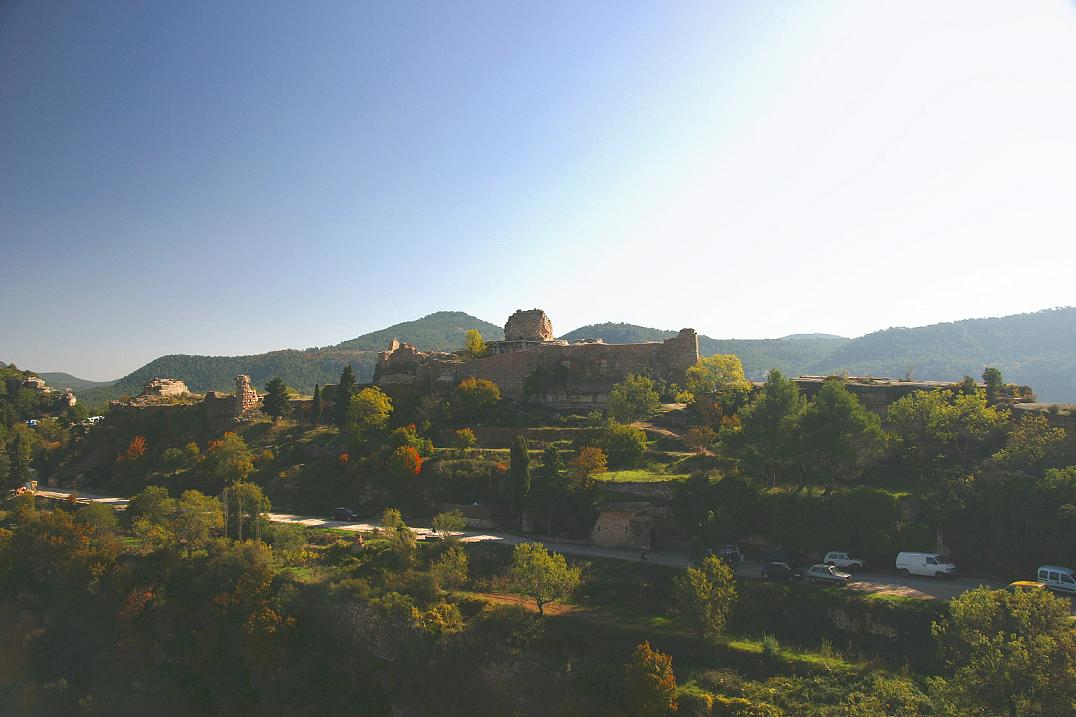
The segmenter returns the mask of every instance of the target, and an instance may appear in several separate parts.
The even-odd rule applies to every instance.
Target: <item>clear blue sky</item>
[[[324,345],[437,310],[463,310],[499,324],[516,308],[545,307],[558,333],[608,319],[672,328],[691,325],[714,337],[763,337],[815,331],[857,335],[876,329],[1076,304],[1076,5],[1066,0],[927,2],[323,2],[5,1],[0,6],[0,359],[29,368],[110,380],[166,353],[236,354]]]

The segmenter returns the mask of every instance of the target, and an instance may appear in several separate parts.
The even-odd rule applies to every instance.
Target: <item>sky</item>
[[[621,321],[674,330],[688,325],[714,338],[760,338],[815,331],[855,336],[881,329],[1076,305],[1076,3],[1070,0],[636,2],[631,0],[524,2],[228,2],[5,0],[0,8],[0,358],[37,371],[66,371],[87,379],[112,380],[165,353],[235,355],[327,345],[439,310],[462,310],[499,325],[517,308],[544,308],[559,335],[587,323]]]

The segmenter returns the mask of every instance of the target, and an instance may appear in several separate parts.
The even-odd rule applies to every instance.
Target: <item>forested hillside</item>
[[[979,376],[986,365],[1000,368],[1007,380],[1032,387],[1043,401],[1076,402],[1076,308],[1069,307],[997,318],[973,319],[914,328],[892,328],[852,339],[823,335],[798,335],[777,339],[755,340],[715,339],[700,335],[701,354],[732,353],[739,355],[749,378],[759,380],[773,367],[788,375],[850,373],[848,374],[959,381],[964,375]],[[658,341],[671,337],[675,332],[625,324],[608,323],[582,327],[563,336],[567,339],[600,338],[610,343]]]
[[[345,364],[350,363],[360,383],[371,380],[377,352],[385,349],[393,337],[413,344],[424,350],[449,351],[462,348],[466,331],[474,327],[488,340],[503,338],[502,329],[462,312],[437,312],[414,321],[402,323],[348,340],[331,347],[302,350],[285,350],[246,356],[203,356],[178,354],[160,357],[111,384],[94,388],[81,395],[84,400],[92,403],[127,395],[137,395],[147,381],[155,377],[181,378],[193,392],[202,392],[210,390],[229,391],[234,390],[234,376],[247,373],[259,392],[270,378],[279,377],[289,386],[306,393],[312,392],[315,384],[336,383]]]
[[[95,381],[79,378],[70,374],[61,372],[44,372],[38,374],[50,387],[61,390],[69,388],[77,392],[85,391],[96,388],[110,385],[113,381]]]
[[[342,342],[332,347],[336,349],[359,349],[375,351],[383,351],[394,337],[427,351],[454,351],[464,346],[464,334],[471,329],[477,329],[486,340],[499,340],[503,338],[503,328],[462,312],[441,311],[430,314],[420,319],[401,323]]]

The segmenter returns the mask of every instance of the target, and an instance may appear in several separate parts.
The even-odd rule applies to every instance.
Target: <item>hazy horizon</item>
[[[1023,3],[961,1],[943,5],[747,2],[611,3],[485,6],[477,3],[387,5],[266,3],[253,10],[213,3],[4,3],[0,9],[0,296],[14,317],[0,333],[0,359],[41,372],[64,371],[89,380],[113,380],[165,354],[237,355],[328,345],[440,310],[460,310],[499,325],[515,308],[544,308],[559,335],[586,324],[619,321],[674,330],[686,325],[714,338],[770,338],[811,332],[856,337],[881,329],[1031,312],[1076,304],[1071,274],[1076,262],[1076,2],[1043,0]]]

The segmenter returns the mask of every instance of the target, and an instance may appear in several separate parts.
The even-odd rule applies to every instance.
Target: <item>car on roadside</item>
[[[1071,568],[1054,565],[1043,565],[1038,568],[1037,573],[1038,582],[1042,583],[1055,592],[1071,595],[1076,594],[1076,572]]]
[[[847,553],[842,551],[831,551],[827,553],[822,562],[828,565],[851,571],[860,571],[866,568],[866,562],[864,559],[852,557]]]
[[[901,576],[918,575],[939,578],[951,577],[957,571],[957,566],[940,554],[936,553],[902,552],[897,555],[895,562],[895,567]]]
[[[761,575],[763,579],[785,581],[791,582],[803,579],[804,575],[802,571],[796,569],[786,562],[775,561],[764,563],[761,570]]]
[[[852,579],[852,575],[843,571],[839,570],[836,566],[823,564],[815,564],[809,568],[805,577],[813,583],[841,584],[840,585],[849,583]]]
[[[728,563],[734,568],[744,561],[744,554],[738,546],[733,544],[725,544],[716,549],[713,554],[720,559]]]
[[[337,507],[330,513],[330,519],[336,521],[341,521],[352,522],[359,519],[360,517],[357,513],[350,509],[345,507]]]

